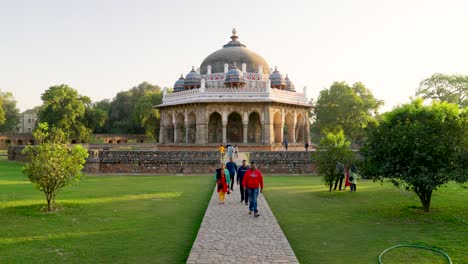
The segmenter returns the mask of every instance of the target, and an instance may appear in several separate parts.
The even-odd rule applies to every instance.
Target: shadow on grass
[[[86,204],[94,204],[107,203],[131,201],[150,200],[156,201],[170,199],[178,198],[183,194],[180,192],[167,192],[163,193],[143,194],[128,195],[108,197],[89,198],[77,199],[57,199],[56,204],[57,212],[67,209],[77,209],[81,208]],[[0,210],[6,213],[29,216],[38,215],[43,215],[43,211],[46,206],[45,200],[36,200],[18,200],[2,202],[0,205]]]
[[[62,239],[78,237],[95,236],[95,235],[108,234],[123,233],[128,231],[118,230],[111,230],[107,231],[93,231],[71,232],[65,232],[56,234],[36,235],[29,236],[13,237],[0,237],[0,244],[10,244],[30,242],[43,241],[55,240]]]

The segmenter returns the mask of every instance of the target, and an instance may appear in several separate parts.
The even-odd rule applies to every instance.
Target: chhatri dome
[[[157,106],[161,117],[159,139],[159,148],[168,150],[180,148],[209,149],[230,142],[250,149],[273,150],[281,148],[281,143],[287,139],[290,145],[302,146],[309,136],[309,113],[312,106],[308,100],[305,87],[302,93],[295,91],[294,83],[277,69],[271,71],[267,62],[262,56],[248,49],[238,39],[237,33],[234,28],[230,41],[219,50],[214,52],[204,59],[198,71],[193,68],[185,77],[181,76],[174,84],[172,94],[166,88],[163,92],[163,103]]]

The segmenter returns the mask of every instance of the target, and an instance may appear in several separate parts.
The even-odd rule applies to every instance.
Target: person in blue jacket
[[[232,157],[230,157],[229,160],[230,161],[226,163],[226,168],[229,172],[230,178],[231,187],[230,185],[231,192],[233,189],[234,181],[234,177],[236,173],[237,169],[237,164],[234,162]]]
[[[240,183],[241,202],[242,204],[245,200],[245,204],[248,205],[248,196],[246,191],[246,187],[245,189],[242,184],[244,175],[248,171],[250,167],[246,164],[246,160],[242,160],[242,166],[240,166],[237,170],[237,185],[239,186]]]

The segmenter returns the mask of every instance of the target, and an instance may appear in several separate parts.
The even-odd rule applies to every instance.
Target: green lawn
[[[187,258],[213,190],[212,177],[120,176],[87,177],[80,182],[65,188],[57,198],[61,210],[53,213],[42,213],[41,208],[45,206],[44,195],[33,187],[20,171],[21,165],[0,160],[0,263],[184,263]]]
[[[265,182],[265,195],[270,205],[298,258],[301,263],[377,263],[377,257],[385,249],[397,244],[417,244],[437,248],[446,252],[452,259],[453,263],[468,263],[468,190],[455,183],[451,183],[433,194],[431,212],[425,214],[420,207],[420,203],[403,194],[389,183],[383,185],[369,181],[358,181],[357,192],[340,191],[329,194],[319,177],[266,177]],[[397,263],[447,263],[442,256],[423,250],[399,248],[385,254],[383,260],[384,264]]]

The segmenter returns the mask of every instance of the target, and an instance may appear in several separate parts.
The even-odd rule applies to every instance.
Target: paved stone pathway
[[[240,202],[240,198],[239,187],[235,185],[234,192],[227,196],[225,205],[218,204],[218,193],[214,191],[196,239],[190,253],[187,263],[191,264],[194,263],[299,263],[290,245],[262,194],[258,196],[258,207],[260,215],[258,218],[248,214],[248,206]]]

